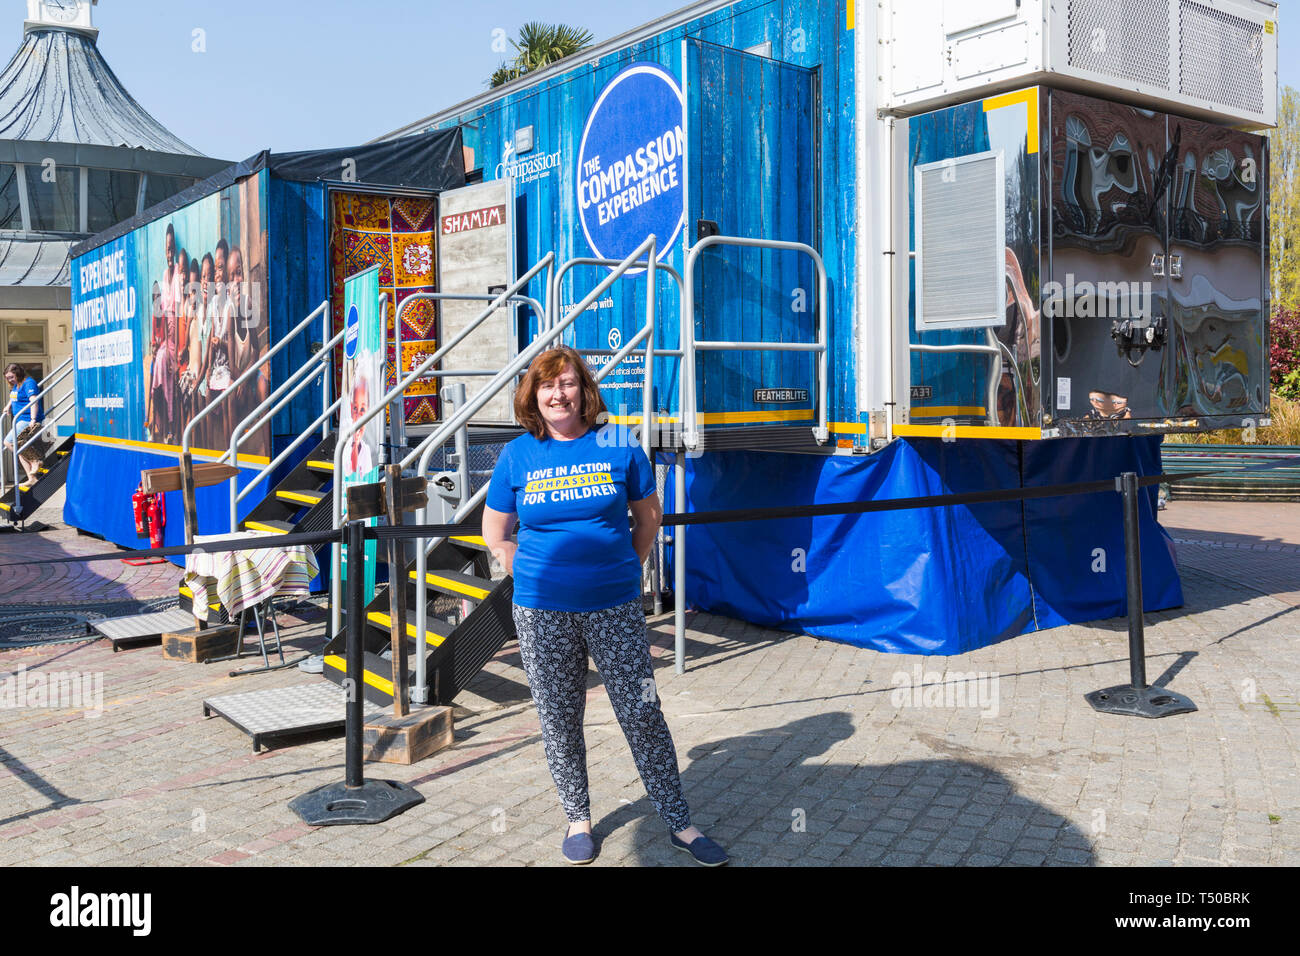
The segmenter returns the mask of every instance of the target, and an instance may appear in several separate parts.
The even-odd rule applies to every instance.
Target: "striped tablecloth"
[[[308,595],[311,580],[319,573],[318,561],[309,545],[269,548],[254,548],[209,554],[198,552],[187,555],[184,581],[194,595],[194,611],[197,618],[207,621],[210,603],[220,602],[231,617],[276,595]],[[194,543],[201,544],[205,541],[265,537],[264,532],[244,531],[239,533],[195,536]]]

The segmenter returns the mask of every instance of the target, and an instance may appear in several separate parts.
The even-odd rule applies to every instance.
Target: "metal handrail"
[[[183,459],[191,453],[191,435],[198,422],[215,409],[256,373],[316,318],[319,313],[324,315],[325,336],[329,337],[330,325],[330,304],[327,298],[305,318],[228,386],[218,398],[208,404],[190,419],[182,433],[181,450]],[[222,462],[226,461],[227,450],[215,461]],[[326,400],[322,403],[328,405],[328,392],[326,392]]]
[[[341,328],[303,365],[297,369],[232,430],[228,451],[231,463],[238,461],[238,447],[320,375],[322,376],[322,389],[328,390],[327,379],[332,377],[332,350],[342,339],[346,330]],[[238,494],[237,481],[233,476],[229,481],[230,513],[230,530],[234,531],[237,525],[236,511],[238,502],[243,496]],[[291,448],[295,448],[319,424],[328,421],[329,414],[340,402],[336,400],[296,439]],[[256,478],[246,484],[245,491],[252,487],[282,461],[286,455],[282,452],[276,459],[261,470]],[[268,411],[262,410],[274,403]],[[301,381],[294,383],[301,375]]]
[[[652,267],[655,260],[656,238],[650,234],[628,257],[621,262],[558,323],[542,332],[491,381],[450,418],[428,436],[402,460],[401,465],[406,468],[418,457],[417,475],[426,475],[433,452],[461,427],[539,354],[558,338],[601,294],[639,260],[643,254],[647,254]],[[427,540],[416,539],[416,587],[422,587],[427,573]],[[417,645],[422,647],[427,627],[427,601],[417,601],[415,628]],[[423,652],[416,655],[416,678],[414,690],[417,700],[425,695],[427,679]],[[417,511],[416,523],[425,524],[428,516],[427,505]],[[655,297],[651,294],[648,298],[652,306]]]
[[[312,432],[316,426],[327,422],[336,410],[341,406],[344,396],[340,396],[328,407],[274,459],[270,462],[234,496],[231,506],[231,526],[232,532],[237,524],[236,515],[238,502],[243,500],[262,479],[280,465]]]
[[[481,314],[458,333],[452,340],[429,356],[418,366],[396,383],[361,419],[343,422],[341,417],[334,458],[335,467],[332,500],[332,527],[338,529],[341,524],[342,478],[342,453],[353,433],[361,429],[414,381],[422,376],[485,320],[544,269],[550,269],[555,259],[554,252],[549,252],[523,276],[497,295]],[[333,548],[331,560],[331,634],[337,634],[341,621],[341,609],[339,599],[339,584],[341,565],[340,548]],[[420,661],[423,655],[416,655]]]
[[[436,293],[416,293],[403,300],[402,309],[398,316],[400,320],[410,303],[421,299],[438,301],[449,300],[480,301],[495,301],[500,295],[461,293]],[[547,315],[547,309],[536,299],[530,296],[519,294],[511,296],[507,305],[528,305],[538,314],[539,318],[544,321]]]
[[[560,287],[564,274],[571,269],[578,266],[601,266],[613,268],[619,265],[621,261],[607,258],[579,257],[565,261],[552,277],[548,293],[548,302],[550,313],[547,318],[547,329],[553,324],[552,319],[559,313],[559,297]],[[679,296],[684,295],[684,283],[682,275],[671,265],[656,258],[652,271],[662,271],[668,273],[678,286]],[[634,264],[633,268],[640,268],[644,265],[640,262]],[[647,283],[647,287],[653,292],[653,283]],[[661,349],[659,354],[671,354]],[[577,350],[583,354],[589,350]]]
[[[828,416],[827,275],[821,255],[807,243],[717,235],[703,237],[689,250],[684,271],[684,287],[680,331],[683,367],[681,375],[687,404],[682,407],[683,431],[683,445],[693,450],[698,444],[698,414],[696,408],[696,350],[703,349],[761,351],[807,351],[818,353],[818,395],[817,424],[813,430],[815,440],[821,445],[829,439]],[[818,326],[816,343],[784,343],[697,341],[694,334],[694,277],[696,264],[703,250],[716,245],[727,245],[801,252],[812,258],[818,277]]]
[[[996,398],[1002,363],[1002,353],[996,345],[980,345],[972,343],[966,344],[932,345],[910,344],[908,351],[926,353],[961,353],[988,354],[993,360],[986,392],[986,414],[991,425],[997,425]]]
[[[7,434],[3,421],[7,416],[13,424],[14,438],[12,455],[13,477],[13,513],[18,514],[21,502],[22,469],[20,463],[20,452],[41,440],[50,427],[56,424],[59,407],[71,397],[75,399],[75,378],[69,391],[57,401],[49,412],[41,411],[42,427],[30,438],[20,446],[18,442],[17,417],[24,413],[28,414],[34,425],[36,413],[33,408],[75,369],[71,356],[37,383],[38,390],[21,410],[11,411],[8,402],[4,406],[4,414],[0,416],[0,436]]]

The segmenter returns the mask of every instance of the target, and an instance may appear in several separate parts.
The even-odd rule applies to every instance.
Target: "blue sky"
[[[101,51],[125,86],[147,110],[189,144],[210,155],[237,161],[263,148],[286,150],[352,145],[363,142],[478,93],[506,55],[492,50],[494,29],[514,37],[522,23],[538,19],[584,26],[601,41],[683,6],[686,0],[646,0],[633,4],[568,0],[546,3],[427,0],[178,0],[169,4],[155,0],[101,0],[93,12]],[[13,11],[12,41],[16,49],[25,5],[18,0],[7,0],[3,8]]]
[[[521,24],[534,18],[586,27],[601,41],[681,7],[686,0],[645,0],[635,3],[553,0],[544,6],[514,0],[449,3],[444,0],[221,0],[177,0],[171,3],[134,0],[102,0],[94,12],[101,50],[118,76],[142,105],[184,140],[209,155],[236,161],[264,148],[287,150],[354,145],[476,94],[505,55],[492,49],[495,30],[513,37]],[[1291,30],[1285,9],[1298,0],[1285,0],[1279,12],[1281,83],[1300,88],[1300,19]],[[14,48],[18,44],[24,5],[21,0],[8,0]]]

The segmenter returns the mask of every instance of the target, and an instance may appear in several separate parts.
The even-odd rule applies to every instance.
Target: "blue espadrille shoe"
[[[562,853],[566,861],[571,864],[588,864],[594,859],[595,849],[592,834],[585,832],[578,832],[566,836],[562,844]]]
[[[681,840],[674,834],[669,834],[673,846],[690,853],[695,860],[702,865],[713,867],[724,865],[729,861],[729,857],[723,849],[705,836],[700,836],[689,844]]]

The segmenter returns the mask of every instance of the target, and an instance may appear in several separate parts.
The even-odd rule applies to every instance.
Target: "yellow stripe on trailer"
[[[910,411],[911,419],[924,418],[936,418],[969,416],[978,417],[986,417],[987,409],[982,406],[913,406]]]
[[[1044,439],[1040,429],[1031,427],[988,426],[966,425],[917,425],[897,424],[893,429],[895,436],[904,437],[973,438],[996,439],[1039,440]]]
[[[368,620],[391,633],[392,624],[390,615],[380,612],[372,612],[367,615]],[[435,647],[439,646],[445,640],[444,636],[426,630],[426,643]],[[406,626],[407,636],[413,638],[418,637],[414,624],[407,622]]]
[[[373,673],[367,669],[363,669],[363,681],[392,697],[393,691],[393,685],[391,680],[385,679]],[[346,674],[346,660],[341,655],[325,655],[324,664]]]
[[[481,588],[466,584],[432,573],[426,573],[426,584],[447,588],[460,594],[482,600],[489,596],[491,590]],[[416,572],[412,571],[408,574],[411,580],[416,580]]]
[[[314,505],[320,502],[325,497],[323,493],[316,495],[305,493],[290,491],[276,491],[277,498],[309,505]]]

